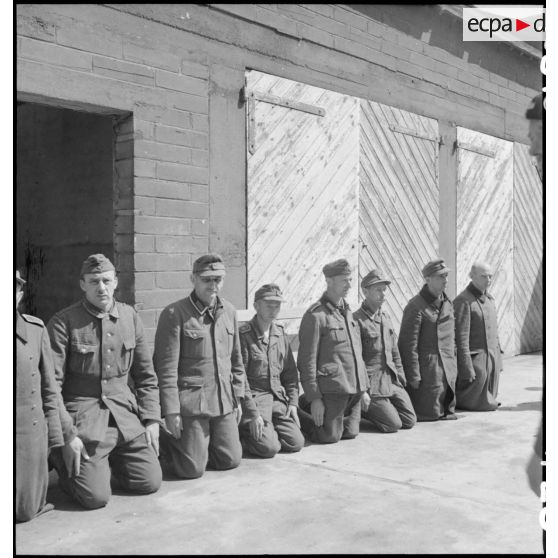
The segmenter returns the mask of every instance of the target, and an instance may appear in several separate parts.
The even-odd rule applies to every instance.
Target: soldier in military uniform
[[[51,352],[47,332],[41,319],[18,312],[18,308],[26,281],[22,279],[20,273],[16,270],[16,322],[15,326],[16,338],[16,461],[15,465],[16,477],[15,506],[16,521],[21,522],[28,521],[40,514],[53,509],[52,504],[46,504],[46,498],[49,478],[47,457],[50,449],[64,445],[58,402],[60,394],[55,378]]]
[[[455,355],[455,336],[454,329],[455,323],[452,303],[445,293],[449,269],[442,258],[428,262],[424,267],[422,273],[426,283],[418,294],[410,300],[404,310],[400,331],[398,345],[407,381],[407,388],[419,421],[450,420],[458,419],[454,412],[456,403],[455,390],[457,367]]]
[[[497,313],[493,297],[487,290],[492,281],[492,270],[488,264],[476,261],[471,268],[470,274],[471,282],[453,301],[455,319],[458,374],[456,388],[457,408],[476,411],[488,411],[497,409],[499,405],[496,399],[498,391],[500,373],[503,367],[498,332]]]
[[[53,463],[57,470],[62,488],[84,507],[92,509],[105,506],[111,495],[111,470],[123,490],[144,494],[159,490],[162,476],[157,457],[160,415],[158,386],[141,320],[133,308],[114,299],[117,282],[115,267],[103,254],[93,254],[82,263],[80,274],[80,286],[85,295],[82,300],[56,313],[48,324],[54,360],[56,378],[61,387],[64,402],[63,421],[72,420],[79,435],[67,439],[61,455],[53,451]],[[133,381],[135,394],[129,389],[129,376]]]
[[[207,466],[221,470],[235,468],[240,464],[242,455],[238,426],[242,413],[241,401],[244,396],[245,373],[241,353],[236,311],[232,304],[218,296],[226,274],[224,262],[218,254],[207,254],[194,261],[191,279],[194,288],[188,296],[167,306],[160,315],[155,340],[154,364],[159,380],[162,411],[167,431],[162,431],[162,461],[177,477],[194,478],[202,476]]]
[[[297,367],[283,326],[275,321],[284,300],[280,288],[275,284],[266,284],[256,291],[254,299],[256,314],[251,321],[240,326],[240,338],[242,355],[247,377],[246,392],[243,401],[243,419],[240,426],[241,441],[246,451],[256,456],[266,458],[273,457],[278,451],[299,452],[304,445],[304,437],[301,431],[297,410],[299,392]]]
[[[300,343],[297,361],[304,393],[300,400],[300,419],[303,430],[314,443],[334,443],[341,440],[358,436],[361,411],[361,398],[369,386],[365,365],[363,361],[359,327],[354,319],[348,304],[344,299],[351,286],[351,268],[347,260],[341,259],[325,265],[322,270],[326,279],[327,289],[318,302],[309,307],[302,319],[299,332]]]
[[[406,381],[397,344],[397,336],[388,313],[382,309],[387,287],[391,282],[383,277],[379,270],[372,270],[361,280],[361,286],[365,299],[360,307],[353,315],[359,325],[363,350],[363,356],[370,383],[369,393],[371,400],[367,409],[363,408],[362,416],[371,422],[383,433],[395,432],[400,429],[410,429],[416,424],[416,416],[409,396],[405,389]]]

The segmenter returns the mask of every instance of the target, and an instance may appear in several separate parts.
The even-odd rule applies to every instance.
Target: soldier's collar
[[[372,311],[367,304],[366,300],[362,302],[361,308],[366,315],[371,319],[380,318],[382,314],[382,310],[381,307],[375,312]]]
[[[264,334],[261,330],[258,323],[257,319],[257,315],[254,315],[250,322],[249,322],[256,336],[260,340],[264,338]],[[276,336],[280,336],[275,322],[272,322],[269,331],[269,337]]]
[[[27,330],[24,319],[22,317],[19,311],[16,310],[16,334],[23,342],[27,343]]]
[[[215,304],[212,306],[206,306],[199,298],[193,289],[189,297],[192,304],[196,311],[201,315],[207,312],[211,317],[214,317],[217,310],[223,307],[223,305],[219,297],[217,295]]]
[[[82,304],[86,311],[93,316],[97,318],[103,318],[107,314],[114,318],[119,318],[119,314],[116,302],[113,298],[113,304],[111,308],[108,312],[102,310],[92,304],[84,297]]]
[[[475,297],[481,300],[481,302],[485,302],[486,298],[492,299],[493,297],[488,292],[484,292],[484,293],[478,289],[471,281],[467,287],[467,290],[472,293]]]
[[[432,304],[439,298],[432,294],[428,288],[427,284],[424,284],[419,294],[427,303]],[[445,292],[442,292],[440,299],[443,304],[447,300],[449,300]]]
[[[321,303],[331,312],[337,311],[350,310],[349,306],[345,299],[341,298],[339,305],[335,305],[330,299],[325,291],[320,300]]]

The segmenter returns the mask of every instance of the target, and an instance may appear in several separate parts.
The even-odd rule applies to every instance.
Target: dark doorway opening
[[[16,265],[28,280],[21,310],[37,316],[46,321],[57,311],[80,299],[79,274],[80,263],[90,254],[100,252],[114,260],[114,205],[113,200],[115,135],[112,116],[96,114],[20,101],[17,108]]]

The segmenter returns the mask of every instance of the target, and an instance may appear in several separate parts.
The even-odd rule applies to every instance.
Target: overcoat
[[[245,388],[245,373],[241,353],[236,311],[232,304],[221,298],[217,297],[214,318],[210,319],[204,315],[209,309],[201,309],[191,294],[187,297],[170,304],[162,311],[157,327],[153,360],[158,377],[163,416],[176,413],[186,417],[215,417],[229,414],[241,403]]]
[[[254,416],[260,405],[260,401],[267,401],[267,399],[258,397],[259,394],[272,394],[274,398],[283,402],[288,405],[298,406],[299,390],[299,379],[298,372],[288,338],[283,326],[275,322],[271,324],[267,348],[260,341],[261,335],[255,315],[250,322],[240,325],[240,338],[242,355],[247,377],[246,393],[243,402],[243,406],[247,417]],[[271,409],[264,409],[266,415],[271,416]]]
[[[455,353],[455,323],[452,303],[444,292],[440,308],[435,305],[436,299],[424,284],[419,294],[412,298],[404,309],[399,338],[398,345],[407,381],[407,388],[419,420],[436,420],[443,416],[448,409],[448,402],[455,400],[455,387],[457,375],[457,369]],[[408,385],[415,380],[420,380],[419,389],[414,389]]]
[[[340,311],[324,294],[320,300],[311,306],[304,314],[299,330],[299,346],[297,362],[305,397],[310,402],[319,398],[324,394],[356,394],[368,390],[369,383],[362,355],[362,348],[359,328],[348,305],[344,301],[346,320]]]
[[[48,449],[64,445],[59,410],[59,390],[55,379],[52,359],[47,332],[43,323],[40,319],[16,312],[16,480],[15,508],[17,521],[26,521],[35,516],[45,504],[48,485],[48,468],[47,459]]]
[[[488,293],[483,293],[471,283],[453,301],[454,309],[458,367],[457,390],[457,407],[469,410],[483,411],[496,409],[498,405],[496,400],[499,381],[499,375],[503,367],[498,333],[497,314],[493,297]],[[469,381],[474,377],[474,381]]]
[[[159,395],[156,377],[141,320],[136,312],[131,306],[116,301],[109,313],[103,313],[84,299],[55,314],[47,325],[51,341],[57,382],[61,385],[65,408],[71,417],[83,442],[99,442],[105,439],[111,413],[124,440],[128,442],[145,432],[145,424],[147,420],[161,421]],[[133,383],[134,393],[129,387]]]

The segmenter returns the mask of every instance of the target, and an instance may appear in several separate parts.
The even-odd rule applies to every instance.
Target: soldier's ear
[[[81,290],[85,292],[86,290],[86,284],[83,278],[81,278],[80,281],[80,286]]]

